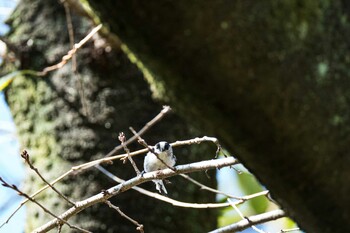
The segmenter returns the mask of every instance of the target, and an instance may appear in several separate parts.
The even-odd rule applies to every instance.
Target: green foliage
[[[226,207],[220,211],[220,216],[218,218],[218,227],[223,227],[231,224],[240,220],[240,216],[234,211],[232,207]]]
[[[246,195],[252,194],[263,191],[264,189],[254,176],[250,173],[246,172],[241,172],[243,173],[237,176],[237,177],[239,185],[241,189],[244,193]],[[261,196],[248,201],[249,206],[254,212],[256,214],[262,213],[266,211],[268,206],[268,201],[266,197],[265,196]]]
[[[239,174],[235,172],[230,173],[229,177],[225,177],[229,184],[235,187],[234,189],[239,191],[234,195],[239,195],[241,196],[248,195],[260,192],[264,190],[262,186],[253,175],[246,170],[242,165],[237,169],[243,172]],[[266,212],[271,206],[271,204],[265,196],[261,196],[252,199],[238,206],[239,208],[245,216],[249,216]],[[220,215],[218,219],[218,226],[221,227],[240,221],[241,219],[240,215],[230,206],[220,210]],[[218,200],[220,202],[226,202],[226,196]],[[226,155],[229,153],[225,151]],[[228,176],[227,172],[225,176]]]

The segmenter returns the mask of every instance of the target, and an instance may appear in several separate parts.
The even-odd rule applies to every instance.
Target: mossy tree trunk
[[[16,77],[6,95],[16,123],[22,147],[28,150],[35,165],[47,179],[51,181],[75,165],[100,158],[119,144],[117,137],[119,132],[124,131],[128,137],[132,135],[128,129],[129,125],[138,130],[161,110],[161,104],[153,102],[148,86],[141,73],[127,58],[123,52],[96,35],[93,40],[77,52],[77,70],[79,75],[73,74],[71,63],[45,77]],[[9,21],[11,29],[7,37],[8,43],[18,58],[19,69],[41,70],[45,67],[59,62],[70,48],[64,7],[55,0],[22,0]],[[144,224],[146,232],[204,232],[216,227],[216,210],[199,210],[176,208],[144,196],[134,191],[129,191],[112,199],[112,203],[120,207],[124,212]],[[69,221],[88,230],[95,232],[135,232],[136,227],[103,204],[87,209]],[[82,173],[78,173],[58,183],[56,187],[74,201],[81,200],[108,188],[114,184],[94,168]],[[192,137],[196,132],[191,125],[186,124],[173,114],[169,116],[148,132],[144,137],[148,143],[153,144],[161,140],[171,141]],[[168,185],[169,194],[181,200],[192,202],[214,202],[215,195],[202,192],[180,179],[173,179],[174,185]],[[188,149],[175,149],[180,164],[209,158],[215,155],[215,147],[195,146]],[[55,214],[61,214],[69,205],[49,189],[40,195],[37,199]],[[27,230],[28,232],[53,218],[33,204],[28,204],[27,209]],[[92,27],[91,22],[73,13],[73,23],[76,42],[80,41]],[[121,161],[106,167],[125,179],[136,175],[130,164],[123,165]],[[35,174],[28,169],[28,176],[25,183],[28,194],[37,190],[44,185]],[[215,185],[215,179],[208,180],[204,175],[196,177],[211,185]],[[143,157],[134,158],[141,170]],[[155,191],[153,183],[143,185]],[[62,232],[73,232],[68,227],[64,227]],[[86,102],[87,109],[82,108],[82,100]],[[10,71],[11,65],[2,68]]]
[[[231,151],[235,152],[239,158],[269,189],[285,210],[308,232],[350,232],[350,204],[349,200],[350,186],[350,158],[349,154],[350,144],[350,93],[349,70],[350,6],[348,1],[297,1],[249,1],[245,0],[191,1],[126,1],[110,0],[104,1],[88,0],[100,21],[109,26],[111,32],[119,36],[142,65],[150,73],[147,77],[157,96],[172,103],[181,114],[198,123],[204,129],[218,136]]]

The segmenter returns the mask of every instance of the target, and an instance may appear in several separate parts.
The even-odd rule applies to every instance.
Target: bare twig
[[[57,233],[61,233],[62,229],[62,225],[58,225],[57,229]]]
[[[74,44],[74,40],[75,42],[74,36],[74,32],[72,19],[71,15],[70,8],[66,0],[60,0],[61,4],[64,6],[66,19],[68,32],[70,44],[70,46],[73,50]],[[75,72],[77,67],[76,65],[77,63],[76,59],[76,55],[74,53],[72,56],[72,71]]]
[[[75,203],[68,199],[68,197],[67,197],[59,191],[44,178],[36,167],[34,167],[30,160],[30,157],[27,151],[25,150],[23,150],[21,154],[21,156],[32,170],[36,172],[36,173],[42,180],[45,183],[54,191],[60,196],[64,199],[69,203],[73,205],[74,207]]]
[[[150,128],[155,124],[160,121],[163,117],[171,111],[171,108],[168,106],[163,106],[163,108],[160,112],[160,113],[155,116],[152,120],[145,124],[145,125],[141,130],[136,133],[140,136],[141,136]],[[121,145],[116,147],[105,156],[105,157],[109,157],[112,156],[118,151],[124,147]],[[128,139],[125,143],[126,146],[137,139],[137,137],[135,134],[134,136]]]
[[[88,110],[85,95],[82,81],[81,76],[77,69],[77,61],[76,54],[72,54],[72,73],[73,71],[75,77],[78,84],[78,88],[77,88],[80,98],[84,115],[87,116],[88,114]],[[74,49],[74,40],[75,42],[74,36],[74,32],[73,25],[70,8],[69,5],[66,0],[61,0],[62,5],[64,6],[66,18],[70,44],[71,49]]]
[[[139,143],[145,147],[154,154],[157,158],[162,163],[168,168],[174,171],[175,171],[174,167],[170,166],[166,163],[165,162],[164,160],[160,158],[158,153],[156,152],[155,151],[152,147],[148,145],[144,139],[139,136],[135,130],[131,127],[129,127],[130,131],[132,131],[132,132],[136,137],[137,135],[138,141]]]
[[[33,198],[40,193],[50,187],[50,185],[52,186],[66,177],[77,171],[85,170],[94,166],[98,164],[110,161],[110,159],[106,158],[107,159],[102,159],[90,162],[76,166],[72,167],[71,169],[60,176],[40,189],[34,193],[29,197]],[[20,203],[14,211],[0,227],[0,228],[4,225],[9,222],[9,221],[24,204],[29,201],[29,199],[25,199]],[[143,149],[135,152],[132,152],[131,155],[133,156],[137,154],[141,154],[147,152],[147,149]],[[115,156],[112,160],[119,159],[121,159],[127,156],[127,154],[123,154],[119,156]]]
[[[212,231],[209,233],[221,233],[234,232],[241,231],[248,228],[253,224],[258,224],[278,219],[286,216],[285,212],[283,210],[277,209],[279,210],[276,210],[257,215],[249,217],[249,221],[246,219],[242,220],[238,222],[221,228]]]
[[[78,84],[78,88],[77,88],[80,98],[84,115],[87,116],[88,114],[88,110],[85,95],[82,81],[80,73],[78,72],[77,65],[77,58],[76,54],[72,54],[72,73],[73,71],[75,77]],[[74,36],[74,32],[73,25],[70,8],[69,5],[66,0],[61,0],[62,5],[63,4],[65,11],[66,18],[70,44],[71,49],[75,48],[74,47],[74,40],[75,42]]]
[[[106,200],[105,203],[111,208],[115,209],[121,216],[125,218],[131,222],[138,227],[136,229],[142,233],[144,232],[143,228],[145,227],[141,224],[140,224],[135,220],[130,217],[120,210],[120,208],[112,204],[110,201]]]
[[[49,210],[37,201],[25,193],[18,189],[16,185],[11,185],[9,184],[4,180],[0,176],[0,181],[2,185],[3,186],[11,189],[17,192],[18,194],[19,195],[24,197],[28,199],[32,202],[36,204],[47,213],[55,218],[55,220],[54,220],[57,225],[61,225],[62,223],[67,224],[70,228],[78,230],[82,232],[88,233],[92,233],[91,232],[76,226],[70,224],[63,218],[59,217],[54,214]]]
[[[241,197],[239,197],[231,195],[213,188],[207,186],[195,180],[189,176],[185,174],[180,174],[180,176],[188,180],[196,185],[200,187],[200,189],[205,190],[219,194],[221,194],[234,199],[241,200],[245,200]]]
[[[0,227],[1,228],[10,221],[10,220],[18,211],[25,203],[29,201],[29,198],[26,198],[20,203],[14,211],[6,220],[6,221],[1,224]],[[71,170],[63,174],[50,183],[49,184],[51,185],[53,185],[61,180],[65,177],[69,175],[74,171]],[[46,185],[28,197],[33,198],[40,193],[50,187],[48,184],[46,184],[48,185]]]
[[[129,155],[125,153],[123,154],[108,157],[106,156],[103,158],[92,161],[73,167],[72,170],[76,171],[88,169],[89,168],[100,164],[109,162],[118,159],[123,159]],[[217,140],[216,138],[204,136],[205,137],[192,139],[181,141],[177,141],[171,144],[172,147],[183,146],[185,145],[198,144],[205,142],[213,142],[213,140]],[[131,157],[137,155],[146,153],[149,151],[149,147],[145,149],[138,150],[136,151],[128,153]],[[133,138],[137,139],[136,135],[125,142],[125,144]],[[122,148],[121,144],[119,147]],[[112,152],[108,153],[111,154],[111,153]]]
[[[245,219],[249,222],[251,222],[249,218],[244,216],[243,214],[233,202],[229,199],[228,200],[228,201],[235,210],[240,216],[243,220]],[[251,228],[253,229],[257,232],[262,233],[267,233],[262,230],[258,228],[254,225],[252,223]]]
[[[106,155],[105,158],[93,161],[73,167],[68,171],[63,174],[49,184],[53,185],[76,171],[88,169],[94,166],[102,163],[111,161],[111,160],[124,158],[127,154],[111,157],[110,159],[106,157],[109,157],[116,153],[119,150],[124,146],[120,145],[116,147]],[[142,135],[154,125],[162,119],[165,115],[171,111],[171,108],[168,106],[163,106],[163,109],[151,120],[147,123],[145,125],[137,134]],[[18,211],[28,200],[27,198],[21,202],[10,216],[0,226],[0,228],[9,222],[10,220]],[[31,199],[51,186],[46,185],[31,195],[30,194]],[[136,152],[130,153],[130,157],[138,154],[146,153],[148,149],[144,149]],[[131,143],[138,138],[134,136],[125,141],[125,146]],[[23,73],[33,75],[39,76],[39,74],[34,71],[27,70],[29,71],[23,71]]]
[[[92,29],[92,30],[89,34],[78,43],[74,45],[72,49],[68,51],[67,55],[63,56],[61,62],[58,63],[52,66],[47,67],[43,69],[43,71],[39,74],[42,76],[46,75],[49,72],[59,69],[65,65],[84,44],[91,39],[93,35],[97,33],[102,27],[102,25],[101,24]]]
[[[47,67],[45,67],[42,71],[26,70],[22,70],[10,73],[14,75],[20,74],[23,75],[42,76],[44,76],[49,72],[62,68],[69,60],[73,58],[77,51],[89,40],[90,40],[93,35],[99,31],[102,27],[102,25],[101,24],[92,29],[92,30],[89,34],[78,43],[73,46],[71,50],[70,49],[66,55],[62,57],[61,62],[58,63],[54,65]]]
[[[153,192],[144,189],[137,186],[135,186],[131,188],[133,189],[140,193],[145,195],[173,205],[174,206],[186,208],[206,209],[209,208],[219,208],[226,207],[230,206],[230,203],[191,203],[178,201],[163,195]],[[126,181],[116,176],[105,169],[101,166],[99,166],[96,168],[100,170],[100,171],[111,179],[117,182],[118,183],[122,183]]]
[[[141,173],[136,164],[130,155],[130,151],[126,145],[125,144],[126,138],[124,133],[122,132],[120,133],[119,134],[118,138],[126,153],[127,153],[127,157],[123,159],[123,163],[127,162],[126,161],[126,159],[128,159],[132,165],[137,175],[140,175]]]
[[[205,137],[200,138],[196,137],[196,138],[184,141],[177,141],[172,144],[172,146],[190,145],[195,144],[199,144],[203,142],[207,142],[209,141],[213,143],[217,146],[216,154],[215,158],[217,158],[219,154],[220,150],[224,155],[226,158],[227,156],[222,149],[222,147],[219,142],[217,138],[213,137],[203,136]]]
[[[64,178],[76,172],[85,170],[100,164],[105,163],[118,159],[122,159],[128,156],[128,154],[114,155],[116,156],[107,157],[88,162],[77,166],[72,167],[71,169],[60,176],[50,183],[52,185],[60,181]],[[215,138],[204,136],[205,137],[181,141],[177,141],[171,144],[172,147],[174,147],[195,144],[199,144],[205,142],[212,142]],[[146,124],[148,126],[141,129],[138,134],[142,131],[144,133],[151,126],[161,118],[162,118],[165,113],[170,110],[166,110],[162,115],[163,109],[161,113],[159,113],[156,117]],[[9,222],[9,221],[14,215],[29,199],[25,199],[19,204],[15,210],[0,227],[0,228],[4,225]],[[130,157],[146,153],[148,152],[148,149],[142,149],[140,150],[129,153]],[[32,198],[48,188],[49,188],[49,185],[46,185],[31,195]],[[109,154],[114,154],[113,150],[114,151],[118,151],[122,146],[120,145],[111,151]],[[125,142],[125,144],[131,143],[131,139],[135,140],[138,137],[134,136]]]
[[[296,227],[296,228],[285,229],[281,229],[280,232],[281,233],[289,232],[296,231],[300,231],[300,228]]]
[[[224,167],[233,165],[237,163],[237,160],[231,157],[221,159],[204,161],[183,165],[176,166],[176,171],[172,171],[171,169],[166,169],[153,172],[146,173],[142,176],[138,176],[131,179],[121,184],[112,187],[107,190],[82,201],[76,202],[76,206],[72,207],[62,214],[61,213],[60,218],[67,219],[75,215],[81,211],[97,203],[103,202],[114,196],[118,194],[126,191],[139,184],[156,179],[163,179],[183,173],[186,173],[200,171],[204,171],[210,169],[218,169]],[[45,224],[34,231],[36,233],[42,232],[46,232],[54,228],[57,224],[55,220],[51,220],[51,221]]]
[[[238,201],[239,203],[240,204],[245,202],[246,201],[256,197],[262,196],[266,196],[270,193],[269,192],[268,190],[266,190],[256,193],[244,196],[245,197],[241,197],[241,200]],[[237,205],[237,202],[235,202],[235,205]]]

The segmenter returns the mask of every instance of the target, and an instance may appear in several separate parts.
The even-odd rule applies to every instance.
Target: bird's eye
[[[164,148],[166,150],[168,150],[170,146],[169,143],[165,143]]]
[[[160,150],[160,144],[158,142],[155,147],[156,147],[157,150]]]

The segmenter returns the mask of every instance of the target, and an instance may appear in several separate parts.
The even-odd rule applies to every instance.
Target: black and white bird
[[[176,158],[174,154],[173,155],[173,150],[171,146],[168,142],[162,141],[158,143],[153,147],[152,148],[157,155],[157,156],[151,151],[149,151],[145,157],[144,162],[144,171],[146,172],[150,172],[160,170],[167,168],[168,167],[164,164],[165,162],[168,166],[173,167],[174,166],[176,162]],[[153,181],[156,185],[156,189],[161,193],[163,192],[163,193],[167,194],[167,191],[162,180],[153,180]]]

